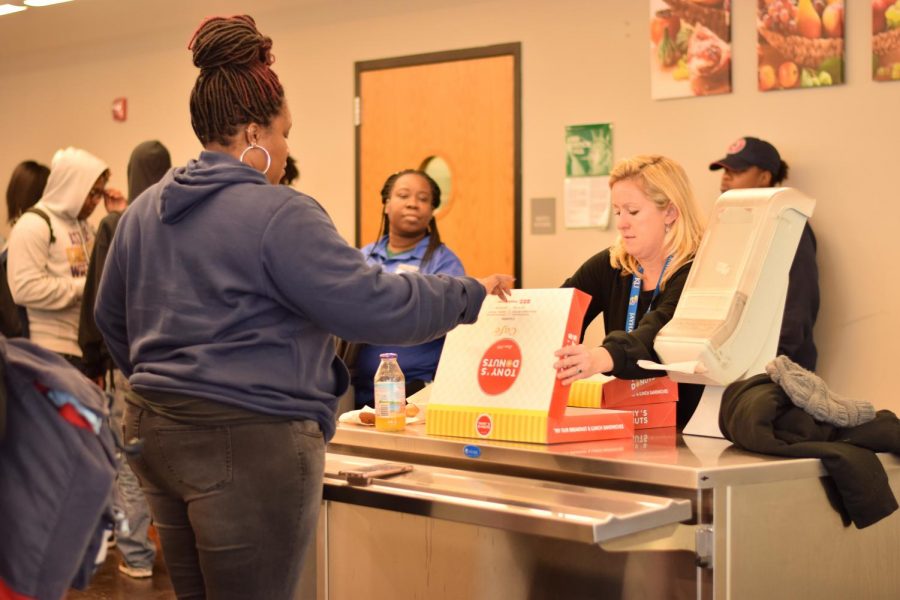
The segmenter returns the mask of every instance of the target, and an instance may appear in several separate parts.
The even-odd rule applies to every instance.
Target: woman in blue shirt
[[[416,272],[427,274],[466,275],[461,261],[441,240],[433,213],[441,204],[441,190],[435,181],[423,171],[408,169],[393,174],[387,179],[381,191],[381,198],[384,206],[380,239],[364,247],[361,251],[369,264],[382,266],[385,271],[393,273]],[[433,380],[444,341],[442,337],[423,344],[405,347],[365,345],[361,346],[353,370],[356,408],[373,404],[373,379],[380,362],[379,355],[385,352],[398,353],[398,361],[406,379],[407,396],[411,395]]]

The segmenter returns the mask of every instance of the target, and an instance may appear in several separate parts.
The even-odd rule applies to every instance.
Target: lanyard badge
[[[642,283],[643,268],[639,266],[638,273],[633,274],[625,325],[625,332],[630,333],[636,327],[637,309]],[[666,260],[659,276],[657,283],[646,312],[650,311],[653,302],[659,293],[662,279],[664,274],[672,259],[672,255],[669,255]]]

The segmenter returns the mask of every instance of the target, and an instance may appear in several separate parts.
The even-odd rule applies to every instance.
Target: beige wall
[[[464,0],[448,3],[406,0],[306,2],[299,8],[281,8],[275,0],[260,0],[257,16],[261,30],[275,38],[276,69],[285,85],[295,121],[290,143],[303,173],[299,187],[324,203],[343,235],[352,240],[354,219],[354,131],[351,123],[354,61],[517,41],[522,42],[523,114],[523,285],[530,287],[556,286],[586,258],[613,241],[613,231],[560,229],[554,237],[529,235],[529,198],[561,195],[564,170],[563,128],[568,123],[613,122],[616,157],[651,151],[671,155],[686,167],[702,205],[710,207],[718,194],[718,178],[705,168],[740,134],[754,134],[774,142],[792,167],[791,183],[819,201],[813,224],[819,240],[822,304],[817,331],[821,374],[841,393],[874,401],[878,407],[900,410],[889,369],[895,335],[900,334],[900,310],[892,304],[900,291],[897,252],[892,245],[900,220],[900,199],[897,190],[900,84],[870,82],[868,50],[870,21],[866,3],[848,2],[847,86],[763,94],[756,92],[754,2],[734,2],[734,94],[717,97],[659,101],[649,99],[647,2],[631,0]],[[48,161],[54,149],[65,144],[81,145],[110,161],[114,184],[124,187],[127,156],[134,144],[156,136],[170,148],[177,164],[199,151],[188,120],[187,97],[196,73],[184,46],[199,17],[210,12],[208,3],[182,3],[185,22],[142,38],[83,45],[34,55],[0,56],[0,127],[8,140],[0,154],[0,190],[14,165],[25,157]],[[124,94],[129,100],[129,122],[115,124],[109,116],[111,99]]]

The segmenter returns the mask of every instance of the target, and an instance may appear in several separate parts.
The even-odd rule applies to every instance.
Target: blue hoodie
[[[412,274],[395,275],[367,265],[361,253],[343,240],[319,203],[287,186],[270,186],[262,173],[223,153],[202,152],[199,159],[172,171],[133,202],[120,221],[102,277],[95,316],[115,363],[128,377],[136,391],[157,391],[195,396],[260,413],[294,419],[317,419],[327,440],[333,435],[335,405],[348,386],[348,370],[335,355],[332,336],[370,344],[418,344],[444,335],[458,323],[474,323],[485,295],[484,287],[471,278]]]

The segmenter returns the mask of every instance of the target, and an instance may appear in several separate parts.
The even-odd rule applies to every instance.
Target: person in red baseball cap
[[[790,271],[788,289],[777,352],[778,355],[785,355],[809,371],[815,371],[817,352],[813,336],[813,330],[819,307],[820,299],[816,258],[816,238],[808,222],[804,228]],[[753,137],[743,137],[730,144],[725,157],[710,164],[709,170],[723,170],[720,188],[722,192],[734,189],[775,187],[781,185],[788,175],[788,166],[772,143]]]

